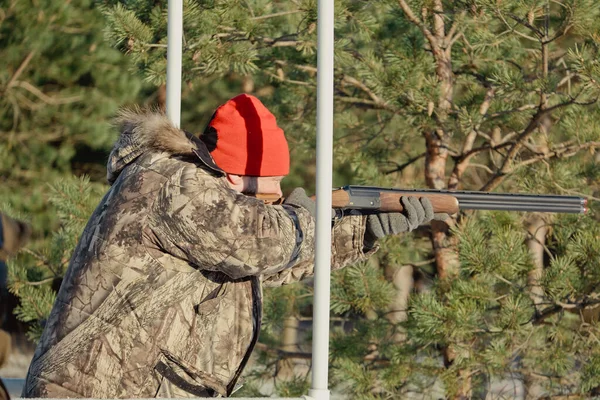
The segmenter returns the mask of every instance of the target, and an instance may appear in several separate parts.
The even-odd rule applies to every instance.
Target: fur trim
[[[122,135],[132,135],[131,139],[141,147],[151,151],[166,152],[172,154],[192,155],[197,148],[192,138],[182,130],[174,126],[167,116],[163,113],[157,110],[143,109],[138,107],[130,109],[122,109],[113,122],[118,128]]]
[[[150,152],[165,153],[175,156],[193,157],[202,166],[216,176],[223,176],[224,172],[217,166],[205,144],[197,137],[174,126],[167,116],[158,110],[142,109],[138,107],[130,109],[122,109],[112,123],[119,129],[121,134],[110,153],[107,163],[107,180],[111,184],[116,180],[123,169],[143,154]]]

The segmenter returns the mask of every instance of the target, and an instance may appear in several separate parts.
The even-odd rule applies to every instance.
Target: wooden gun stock
[[[404,209],[400,201],[400,198],[407,195],[419,197],[427,197],[431,202],[435,213],[444,213],[453,214],[459,211],[457,198],[450,195],[443,194],[419,193],[380,193],[378,202],[374,201],[368,204],[356,204],[348,192],[343,189],[337,189],[332,191],[332,207],[344,209],[369,209],[384,212],[402,212]],[[275,194],[258,194],[254,197],[264,201],[267,204],[274,205],[281,204],[284,199]],[[310,196],[314,200],[316,196]]]
[[[285,198],[281,197],[277,194],[264,194],[260,193],[262,194],[257,194],[253,196],[260,200],[261,200],[267,204],[272,205],[277,205],[282,203],[284,199]]]

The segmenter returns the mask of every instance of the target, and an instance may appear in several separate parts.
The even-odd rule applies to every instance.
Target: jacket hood
[[[204,166],[217,175],[225,174],[214,162],[205,144],[192,134],[175,127],[164,113],[155,111],[136,108],[121,110],[114,121],[114,125],[119,129],[120,135],[109,156],[107,167],[107,179],[110,184],[114,182],[125,167],[136,160],[141,155],[152,152],[157,153],[165,153],[175,156],[189,156],[201,161]]]

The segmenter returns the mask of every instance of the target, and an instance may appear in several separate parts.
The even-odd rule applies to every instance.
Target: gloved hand
[[[290,194],[283,202],[284,206],[286,204],[298,207],[302,207],[308,210],[313,217],[316,218],[316,202],[307,196],[303,188],[295,188]],[[331,218],[334,219],[336,215],[335,210],[331,209]]]
[[[414,230],[419,226],[428,222],[434,219],[443,221],[449,217],[446,213],[434,214],[432,205],[429,199],[424,197],[419,200],[416,196],[402,196],[400,201],[404,208],[404,213],[384,213],[370,214],[367,218],[365,237],[365,245],[372,247],[375,241],[389,235],[393,235]]]

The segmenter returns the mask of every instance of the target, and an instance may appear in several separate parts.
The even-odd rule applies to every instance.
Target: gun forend
[[[356,186],[346,186],[332,192],[332,207],[336,208],[357,209],[390,212],[402,212],[404,209],[399,199],[403,196],[427,197],[430,201],[433,207],[434,213],[444,213],[453,214],[459,212],[459,203],[457,199],[450,194],[433,193],[424,191],[412,190],[405,191],[398,189],[393,191],[377,190],[377,188]]]

